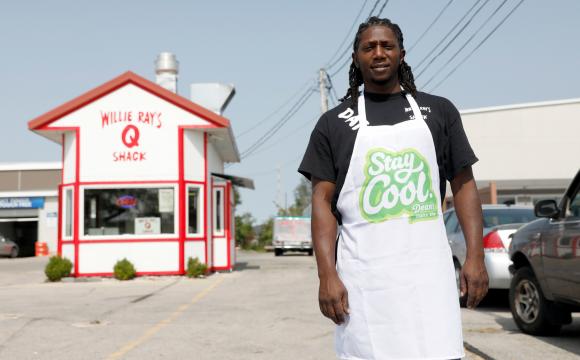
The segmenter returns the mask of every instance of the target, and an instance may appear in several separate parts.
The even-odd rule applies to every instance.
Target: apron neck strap
[[[361,128],[366,127],[368,122],[367,122],[365,101],[364,94],[364,88],[358,99],[358,115],[357,115],[360,119],[359,123]],[[411,107],[414,115],[414,120],[423,120],[423,117],[420,111],[420,109],[416,101],[411,94],[407,92],[405,96]],[[403,88],[400,89],[403,91]]]

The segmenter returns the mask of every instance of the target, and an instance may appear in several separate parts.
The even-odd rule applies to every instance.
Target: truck
[[[274,218],[273,241],[275,256],[282,256],[287,251],[293,251],[306,252],[309,256],[313,256],[313,251],[311,233],[311,222],[310,217],[288,216],[279,216]]]

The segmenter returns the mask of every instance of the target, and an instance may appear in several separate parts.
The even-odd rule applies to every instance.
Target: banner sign
[[[44,207],[44,197],[13,197],[9,198],[0,198],[0,209],[38,209]]]

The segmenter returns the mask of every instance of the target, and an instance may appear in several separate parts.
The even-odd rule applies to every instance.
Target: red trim
[[[225,225],[224,229],[226,233],[227,257],[227,268],[231,268],[231,248],[230,225],[230,186],[230,181],[226,182],[224,201],[225,204],[224,209],[225,214],[224,215]]]
[[[154,276],[175,275],[183,275],[178,271],[166,271],[164,272],[136,272],[137,277],[138,276]],[[80,277],[113,277],[114,273],[110,272],[106,273],[81,273],[77,275]]]
[[[179,180],[145,180],[141,181],[101,181],[85,182],[81,182],[78,184],[84,186],[91,185],[121,185],[125,184],[129,185],[152,184],[175,184],[179,182]]]
[[[186,235],[186,231],[185,204],[186,198],[184,178],[184,131],[182,127],[178,127],[178,162],[179,184],[179,198],[178,202],[179,206],[179,266],[179,272],[183,274],[185,273],[185,259],[184,261],[185,251],[184,242]]]
[[[201,181],[184,180],[184,183],[187,184],[206,185],[205,184],[205,182]]]
[[[74,228],[73,230],[74,250],[74,277],[78,276],[79,272],[79,196],[80,166],[80,129],[76,128],[76,141],[75,168],[75,181],[73,193],[74,199],[73,224]]]
[[[61,163],[62,167],[61,172],[61,183],[62,185],[65,181],[64,171],[65,165],[65,134],[64,131],[61,135],[62,148],[61,151]]]
[[[63,244],[62,237],[62,215],[63,211],[62,206],[62,185],[58,185],[58,208],[57,219],[58,223],[57,236],[57,254],[62,257],[62,242]]]
[[[199,238],[187,238],[183,241],[189,242],[204,241],[207,239],[205,237],[201,237]]]
[[[210,125],[185,125],[182,127],[189,129],[208,129],[221,128],[212,124],[208,124]]]
[[[158,238],[150,239],[142,238],[140,239],[103,239],[79,240],[79,245],[96,244],[107,243],[105,244],[116,243],[140,243],[161,242],[176,242],[180,240],[177,238],[167,238],[169,239]]]
[[[221,267],[212,267],[211,270],[214,271],[231,270],[231,267],[229,266],[223,266]]]
[[[208,133],[204,131],[204,187],[205,191],[204,202],[204,224],[205,232],[204,230],[205,240],[205,264],[209,266],[209,238],[210,234],[208,224],[208,211],[211,212],[211,206],[209,211],[208,210],[208,191],[211,195],[211,187],[208,182],[208,153],[207,149],[208,143]]]
[[[53,122],[103,97],[128,84],[132,84],[193,114],[213,123],[217,127],[230,127],[229,120],[184,98],[132,72],[128,71],[113,79],[44,114],[28,122],[29,130],[41,130],[46,129]]]

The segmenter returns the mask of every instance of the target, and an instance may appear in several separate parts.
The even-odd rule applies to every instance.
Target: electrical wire
[[[241,132],[237,137],[238,139],[249,133],[260,126],[265,122],[281,111],[287,105],[301,93],[305,90],[305,87],[310,85],[310,83],[314,80],[310,79],[299,87],[300,88],[284,102],[272,112],[265,117],[261,120],[249,128]]]
[[[407,51],[408,55],[417,45],[429,31],[439,19],[442,15],[453,2],[455,0],[449,0],[448,2],[438,14],[428,27],[425,30],[414,43],[415,44],[411,45]]]
[[[487,18],[476,30],[464,43],[452,56],[452,57],[445,62],[426,83],[421,86],[424,88],[429,84],[440,74],[443,69],[449,65],[466,46],[471,42],[472,42],[475,37],[491,20],[507,2],[509,0],[503,0],[500,4]]]
[[[262,146],[268,139],[270,137],[279,131],[289,119],[290,120],[296,113],[306,102],[311,96],[314,92],[314,89],[310,88],[300,98],[278,122],[267,131],[251,145],[245,150],[241,154],[242,159],[250,155]]]
[[[436,89],[446,80],[464,63],[488,40],[503,23],[507,20],[524,1],[525,0],[520,0],[518,4],[503,18],[481,42],[465,57],[438,83],[430,90],[432,91]]]
[[[486,0],[475,12],[462,27],[458,32],[429,62],[415,77],[415,81],[429,68],[438,57],[442,55],[467,27],[473,20],[477,15],[490,0]]]
[[[360,17],[368,1],[369,0],[365,0],[354,20],[346,35],[343,40],[340,44],[335,52],[331,57],[327,63],[326,62],[325,68],[328,67],[331,62],[333,62],[335,57],[340,51],[343,47],[346,42],[351,36],[353,30],[359,20]],[[378,3],[378,0],[376,4],[375,2],[375,8]]]

